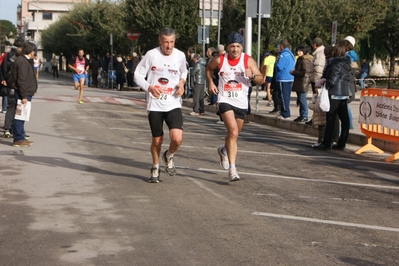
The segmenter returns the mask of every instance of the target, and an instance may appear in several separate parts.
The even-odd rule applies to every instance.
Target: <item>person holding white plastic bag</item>
[[[315,145],[313,148],[317,149],[328,150],[332,148],[342,150],[345,148],[349,133],[349,118],[347,104],[348,99],[351,95],[350,84],[351,61],[346,55],[346,45],[341,41],[333,47],[332,53],[332,57],[329,61],[324,71],[322,78],[316,82],[316,87],[321,87],[324,83],[329,93],[330,105],[330,109],[326,114],[326,125],[325,132],[322,143],[319,145]],[[341,132],[337,144],[333,145],[333,137],[336,125],[335,121],[337,116],[341,122]]]
[[[316,143],[311,145],[311,147],[313,147],[321,144],[322,143],[325,131],[326,119],[326,114],[327,113],[318,111],[315,107],[316,99],[318,95],[317,92],[321,89],[317,89],[315,95],[314,93],[311,100],[310,100],[308,104],[308,108],[313,111],[313,113],[311,121],[313,121],[311,125],[318,128],[318,139]],[[326,58],[326,63],[324,68],[323,73],[324,74],[326,68],[330,61],[330,58],[332,58],[332,46],[326,46],[324,50],[325,60]],[[318,86],[320,86],[319,83]]]

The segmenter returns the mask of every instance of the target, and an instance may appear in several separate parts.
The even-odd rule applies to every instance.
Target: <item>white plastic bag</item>
[[[328,92],[328,91],[323,83],[322,88],[318,89],[318,95],[316,99],[315,107],[315,111],[318,112],[328,112],[330,108],[330,104]]]

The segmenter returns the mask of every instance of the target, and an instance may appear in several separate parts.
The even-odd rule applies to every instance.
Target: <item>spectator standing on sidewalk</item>
[[[121,91],[124,89],[124,84],[126,81],[126,77],[125,68],[126,66],[121,54],[118,54],[116,58],[117,63],[116,64],[115,68],[116,78],[116,90]]]
[[[185,98],[191,98],[192,96],[192,91],[194,87],[193,79],[194,80],[192,73],[193,67],[194,69],[195,62],[193,58],[195,54],[194,50],[191,48],[190,47],[187,51],[187,55],[188,59],[187,58],[188,66],[188,75],[189,82],[186,84],[187,88]]]
[[[308,113],[307,98],[306,98],[309,87],[310,82],[309,81],[309,77],[307,74],[310,67],[312,63],[308,56],[306,58],[307,52],[305,46],[299,46],[297,49],[297,53],[298,57],[295,65],[295,69],[290,71],[290,74],[294,76],[294,80],[292,88],[292,91],[295,91],[297,95],[297,102],[299,105],[299,117],[295,118],[294,122],[308,122]]]
[[[99,60],[99,56],[94,56],[92,61],[90,62],[90,66],[93,83],[93,87],[98,88],[98,77],[99,71],[101,68],[101,62]]]
[[[205,114],[204,105],[205,83],[206,85],[205,68],[207,63],[204,58],[201,58],[199,54],[195,54],[194,57],[195,64],[192,73],[194,79],[193,98],[193,110],[194,111],[189,114],[193,116],[203,115]]]
[[[7,105],[7,109],[4,122],[4,131],[3,138],[10,138],[12,135],[12,126],[15,114],[16,105],[16,101],[14,95],[14,93],[7,82],[11,75],[11,70],[16,58],[22,54],[22,49],[25,43],[25,41],[21,39],[17,39],[14,43],[14,45],[4,59],[1,67],[1,71],[2,75],[1,82],[2,85],[8,87]]]
[[[316,145],[312,148],[326,150],[332,149],[344,150],[349,134],[349,119],[347,102],[351,94],[350,90],[351,74],[351,60],[346,56],[347,50],[345,41],[341,41],[333,47],[332,53],[332,57],[327,65],[322,78],[316,82],[316,87],[320,87],[325,83],[327,89],[329,94],[330,105],[330,109],[326,114],[326,125],[325,132],[322,143],[320,145]],[[334,132],[336,131],[336,118],[338,117],[341,123],[341,132],[337,144],[332,145],[333,143]]]
[[[289,49],[289,42],[286,40],[282,40],[279,45],[281,51],[278,59],[276,65],[276,85],[278,89],[281,96],[281,111],[277,118],[282,119],[286,119],[291,116],[290,109],[290,101],[292,86],[294,78],[290,73],[290,70],[294,69],[295,65],[295,57]]]
[[[22,55],[17,57],[12,68],[11,75],[11,88],[15,90],[14,95],[16,102],[21,99],[21,104],[26,105],[28,101],[31,102],[32,98],[37,90],[37,80],[32,61],[37,50],[36,45],[27,41],[22,48]],[[25,121],[14,118],[13,125],[13,147],[28,147],[34,143],[29,141],[25,138],[25,132],[24,127]]]
[[[73,57],[70,61],[68,65],[69,68],[74,71],[73,75],[74,87],[75,90],[79,90],[79,97],[78,102],[79,104],[83,104],[82,97],[83,99],[83,91],[84,87],[85,79],[87,75],[89,67],[90,64],[88,59],[84,56],[84,50],[79,48],[77,56]]]
[[[164,28],[160,30],[158,39],[160,46],[149,51],[145,55],[138,65],[134,75],[135,81],[146,93],[148,118],[152,134],[151,152],[152,158],[152,164],[150,177],[148,183],[158,183],[160,174],[159,161],[163,139],[163,123],[165,122],[169,129],[169,135],[170,141],[169,148],[163,153],[162,158],[165,164],[165,172],[171,176],[175,175],[176,171],[174,163],[174,156],[182,143],[183,135],[183,125],[182,104],[181,97],[184,92],[184,84],[187,77],[186,57],[183,52],[175,48],[176,35],[174,30],[170,28]]]
[[[265,76],[265,81],[264,85],[265,87],[266,97],[262,99],[268,101],[266,105],[268,107],[273,105],[272,103],[271,88],[271,84],[273,76],[275,63],[276,63],[276,59],[274,51],[270,51],[272,52],[265,52],[264,55],[265,56],[263,62],[262,74]]]
[[[364,81],[364,80],[369,74],[369,65],[366,59],[362,59],[362,62],[360,71],[358,75],[358,76],[360,87],[361,90],[365,88]]]
[[[311,101],[308,105],[309,109],[313,110],[312,123],[311,125],[318,128],[318,139],[316,143],[311,145],[311,147],[317,146],[321,144],[323,140],[325,131],[326,121],[326,114],[327,113],[316,110],[315,105],[316,101],[317,93],[314,93]],[[324,50],[326,61],[325,67],[323,72],[323,76],[324,76],[324,72],[328,65],[331,60],[332,56],[332,46],[326,46]],[[332,139],[333,143],[337,141],[339,136],[339,132],[334,132]]]
[[[53,57],[51,61],[53,76],[54,79],[56,77],[59,78],[58,69],[58,60],[56,55],[53,55]]]
[[[243,48],[243,38],[239,33],[233,32],[227,37],[227,54],[215,58],[207,64],[206,75],[209,88],[209,92],[218,95],[218,108],[227,130],[224,146],[218,148],[218,153],[220,157],[220,164],[222,168],[229,171],[228,176],[230,182],[241,180],[236,170],[237,142],[238,136],[243,126],[248,106],[248,93],[252,81],[260,85],[264,82],[264,78],[259,69],[255,60],[248,55],[242,52]],[[213,83],[213,71],[219,67],[219,83],[217,87]]]
[[[346,47],[347,52],[346,55],[351,61],[350,84],[350,91],[351,93],[349,98],[347,102],[348,104],[348,112],[350,124],[350,129],[353,129],[353,123],[352,114],[350,106],[350,104],[355,98],[357,89],[356,86],[356,73],[358,69],[358,65],[356,61],[357,61],[358,57],[357,54],[354,49],[355,44],[355,40],[356,39],[351,36],[347,36],[343,41]]]
[[[323,73],[324,67],[326,63],[324,52],[325,47],[324,47],[322,39],[318,37],[317,37],[313,40],[312,45],[313,50],[314,48],[313,57],[313,62],[312,60],[313,66],[313,74],[311,75],[311,79],[312,89],[313,93],[316,93],[315,86],[315,82],[321,78]]]
[[[325,48],[323,44],[323,40],[321,38],[317,37],[312,41],[313,54],[313,58],[312,62],[313,66],[313,72],[310,76],[311,83],[312,89],[313,94],[317,93],[317,91],[315,87],[315,82],[321,78],[323,73],[324,68],[326,63],[326,59],[324,54],[324,50]],[[309,121],[304,123],[307,125],[311,126],[312,124],[312,120]]]

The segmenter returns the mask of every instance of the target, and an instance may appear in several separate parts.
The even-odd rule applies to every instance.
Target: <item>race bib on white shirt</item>
[[[223,89],[223,96],[229,98],[238,98],[242,97],[243,93],[243,91],[242,84],[241,84],[234,80],[231,80],[224,84]]]
[[[159,100],[163,101],[167,101],[169,97],[172,97],[173,93],[173,88],[170,86],[169,81],[167,78],[159,78],[156,84],[154,84],[154,88],[159,89],[162,91],[158,99]],[[152,96],[152,93],[151,95],[154,99],[155,97]]]

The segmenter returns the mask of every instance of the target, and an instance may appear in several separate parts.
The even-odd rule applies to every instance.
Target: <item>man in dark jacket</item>
[[[199,115],[203,115],[205,113],[204,106],[204,96],[206,80],[205,72],[205,68],[207,63],[205,59],[201,58],[199,54],[195,54],[193,58],[195,62],[194,68],[193,69],[191,73],[193,77],[194,86],[193,91],[193,111],[189,114],[195,116]]]
[[[6,83],[9,80],[12,66],[17,58],[22,52],[22,48],[24,44],[24,40],[20,39],[17,39],[14,44],[14,45],[4,59],[1,68],[1,73],[0,77],[2,86],[8,87],[7,105],[7,109],[4,122],[4,131],[3,138],[11,138],[11,133],[12,125],[15,114],[15,110],[16,104],[14,97],[14,93],[10,89],[10,85]]]
[[[28,102],[31,102],[32,98],[37,90],[37,81],[33,66],[33,60],[34,56],[37,51],[37,48],[35,44],[28,42],[26,42],[23,47],[21,56],[18,56],[14,63],[11,73],[11,83],[10,87],[15,90],[14,97],[16,102],[20,101],[20,105],[29,106]],[[25,139],[24,130],[24,126],[25,120],[21,120],[14,118],[13,125],[13,136],[14,140],[13,145],[15,147],[28,147],[34,143]],[[18,112],[18,105],[17,110]]]

